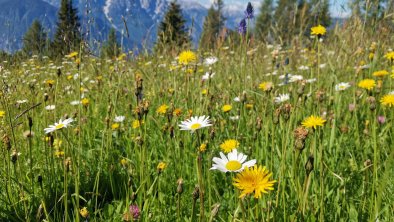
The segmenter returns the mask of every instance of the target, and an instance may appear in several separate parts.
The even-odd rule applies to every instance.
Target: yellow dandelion
[[[374,53],[370,52],[372,53],[369,53],[368,58],[371,60],[373,60],[374,56]]]
[[[201,92],[202,95],[206,95],[208,92],[208,90],[206,89],[202,89]]]
[[[324,126],[324,123],[327,121],[322,118],[321,117],[312,115],[313,116],[308,117],[302,122],[302,126],[306,127],[307,128],[312,128],[316,129],[317,126]]]
[[[232,106],[228,104],[226,104],[222,107],[222,111],[224,112],[228,112],[232,110]]]
[[[164,104],[162,105],[161,106],[157,108],[156,113],[160,114],[164,114],[163,115],[167,113],[168,106]]]
[[[132,128],[135,129],[139,128],[143,123],[143,121],[140,122],[139,120],[133,120],[132,124]]]
[[[69,54],[64,57],[71,58],[76,57],[78,54],[79,53],[75,51],[73,52],[72,52]]]
[[[264,91],[270,91],[273,87],[273,83],[271,82],[263,82],[259,84],[259,89],[260,89]]]
[[[60,149],[61,146],[63,142],[62,140],[56,138],[55,140],[54,138],[53,144],[54,148],[59,149]]]
[[[57,149],[54,153],[55,157],[60,158],[64,156],[64,151],[58,150]]]
[[[120,164],[124,167],[126,167],[128,162],[125,158],[123,158],[120,160]]]
[[[195,53],[189,50],[185,50],[187,51],[182,51],[179,56],[178,59],[178,63],[180,64],[187,65],[193,63],[195,63],[197,59]]]
[[[180,116],[182,114],[182,110],[180,108],[176,108],[175,110],[174,108],[173,115],[176,116]]]
[[[253,109],[254,105],[249,103],[245,105],[245,108],[248,109]]]
[[[392,51],[387,53],[383,56],[386,58],[390,61],[394,61],[394,51]]]
[[[90,102],[89,99],[85,98],[84,97],[81,101],[81,104],[84,106],[88,106]]]
[[[54,85],[55,81],[50,79],[48,80],[46,80],[45,83],[50,87]]]
[[[322,37],[320,36],[325,35],[326,31],[326,28],[324,26],[320,25],[316,26],[311,28],[311,35],[315,35],[319,37]]]
[[[382,105],[391,107],[394,106],[394,94],[386,94],[388,95],[384,95],[381,99],[380,101]]]
[[[233,178],[233,185],[241,191],[241,195],[238,197],[241,198],[247,195],[254,193],[254,198],[260,198],[262,195],[262,193],[267,193],[271,190],[275,190],[273,187],[277,180],[269,180],[272,175],[265,167],[254,165],[252,169],[247,167],[243,171],[237,174],[235,178]]]
[[[118,123],[113,123],[111,126],[112,130],[117,130],[120,126],[120,124]]]
[[[67,78],[67,80],[69,80],[73,79],[73,76],[72,75],[68,75]]]
[[[208,144],[205,143],[201,144],[199,148],[199,152],[202,153],[206,151],[207,145]]]
[[[365,89],[370,90],[374,88],[376,84],[375,80],[371,79],[363,79],[365,80],[361,80],[358,84],[359,87]]]
[[[5,116],[6,112],[1,110],[0,111],[0,118],[3,118]]]
[[[389,74],[389,72],[385,70],[381,70],[373,72],[373,76],[378,77],[383,77]]]
[[[224,153],[228,153],[232,151],[232,150],[237,148],[239,146],[239,142],[237,140],[233,139],[228,139],[230,140],[225,140],[221,145],[220,143],[220,147]]]
[[[158,172],[162,172],[167,166],[168,165],[164,162],[160,162],[157,166],[157,168]]]

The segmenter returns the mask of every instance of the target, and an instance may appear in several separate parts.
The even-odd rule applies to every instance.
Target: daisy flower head
[[[255,159],[245,162],[247,158],[247,156],[242,153],[237,153],[237,149],[233,149],[226,157],[221,151],[220,153],[220,157],[222,158],[215,157],[211,160],[214,162],[212,167],[209,169],[214,170],[218,170],[225,173],[228,172],[239,172],[245,169],[253,166],[257,163]]]
[[[384,95],[381,99],[380,101],[382,105],[390,107],[394,106],[394,94],[386,94],[388,95]]]
[[[191,133],[198,129],[210,126],[212,126],[209,116],[195,116],[188,119],[185,121],[181,121],[181,124],[179,124],[180,130],[186,130],[191,131]]]
[[[278,94],[280,95],[274,98],[275,103],[282,103],[290,99],[290,95],[288,94]]]
[[[338,91],[343,91],[350,87],[350,84],[346,82],[342,82],[335,85],[335,90]]]
[[[213,56],[209,56],[211,57],[207,57],[204,61],[204,65],[206,66],[210,66],[214,64],[218,61],[218,58]]]
[[[376,84],[375,80],[371,79],[363,79],[365,80],[361,80],[358,84],[359,87],[364,89],[369,90],[373,89],[376,85]]]
[[[230,140],[226,140],[221,144],[219,146],[223,151],[224,153],[228,153],[235,149],[239,146],[239,142],[237,140],[233,139],[228,139]]]
[[[54,123],[53,125],[49,125],[49,127],[44,129],[46,135],[47,134],[53,132],[57,130],[59,130],[63,128],[67,128],[73,121],[72,117],[64,120],[60,119],[58,123]]]
[[[322,118],[321,117],[312,115],[313,116],[308,117],[302,122],[302,126],[306,127],[307,128],[312,128],[316,129],[317,126],[324,126],[324,123],[327,121]]]
[[[120,123],[124,121],[125,120],[125,116],[115,116],[114,121],[115,122]]]
[[[254,198],[260,198],[262,195],[262,193],[267,193],[271,190],[274,190],[273,186],[278,181],[274,180],[269,180],[272,175],[265,167],[255,165],[253,168],[247,168],[243,171],[241,173],[237,174],[235,178],[233,178],[233,185],[241,191],[241,195],[238,197],[241,198],[249,194],[254,194]]]
[[[179,54],[178,61],[179,64],[187,65],[193,63],[195,63],[197,59],[196,54],[193,52],[189,50],[185,50],[187,51],[183,51]]]

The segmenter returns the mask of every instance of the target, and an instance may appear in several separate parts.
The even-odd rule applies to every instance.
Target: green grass
[[[121,221],[132,203],[140,208],[139,221],[386,221],[394,218],[393,189],[393,107],[381,105],[380,99],[393,90],[393,78],[389,75],[382,78],[382,84],[369,91],[359,88],[356,83],[365,78],[379,79],[372,76],[372,72],[383,69],[392,72],[392,63],[383,57],[393,40],[352,34],[356,30],[336,29],[321,43],[306,38],[291,47],[284,47],[275,55],[271,53],[276,49],[259,43],[221,48],[211,52],[196,52],[200,60],[212,55],[220,60],[210,68],[216,73],[209,81],[201,81],[201,76],[210,69],[202,64],[173,67],[174,55],[143,55],[127,60],[102,60],[81,56],[81,65],[77,66],[73,60],[68,58],[56,65],[47,59],[32,59],[13,66],[5,66],[0,73],[2,77],[2,92],[0,109],[6,113],[0,119],[2,142],[1,149],[1,170],[0,219],[6,221],[85,221],[78,211],[85,206],[89,213],[89,221]],[[238,150],[273,172],[273,179],[277,180],[273,191],[256,200],[250,195],[243,199],[238,198],[240,192],[232,185],[235,174],[209,170],[212,165],[212,157],[219,157],[219,144],[228,139],[237,139],[240,144]],[[303,151],[296,149],[294,131],[310,115],[322,116],[328,122],[314,130],[310,130]],[[197,130],[194,134],[179,130],[178,124],[192,116],[209,115],[213,126]],[[67,116],[75,119],[71,126],[52,133],[52,139],[62,140],[59,148],[44,134],[44,128]],[[319,78],[314,82],[297,81],[281,86],[279,76],[286,73],[302,75],[304,79]],[[127,117],[117,130],[111,129],[115,115]],[[263,81],[271,81],[275,84],[271,91],[266,92],[257,87]],[[138,84],[143,84],[143,104],[138,104],[135,93]],[[274,97],[288,92],[291,99],[281,104],[274,103]],[[335,91],[334,86],[340,82],[350,82],[351,87],[344,91]],[[69,102],[79,100],[83,94],[90,104],[73,106]],[[372,40],[377,42],[374,60],[368,59]],[[313,169],[308,176],[305,166],[310,156],[314,158]],[[32,118],[34,136],[25,137],[29,125],[28,117]],[[155,111],[163,104],[169,106],[165,115]],[[233,109],[225,114],[221,109],[224,104],[231,104]],[[358,71],[353,68],[362,62],[371,66]],[[162,161],[168,166],[160,173],[156,166]],[[208,144],[205,152],[198,152],[201,143]],[[203,204],[195,189],[196,185],[203,194]],[[175,108],[182,109],[181,115],[172,115]],[[385,116],[385,123],[379,124],[377,116]],[[142,123],[140,127],[133,129],[133,120]],[[44,109],[48,105],[56,105],[55,109],[50,111]],[[349,111],[349,104],[356,104],[355,111]],[[302,65],[309,66],[308,70],[296,69]],[[64,155],[56,156],[55,151],[63,151]],[[55,80],[51,87],[45,80]],[[29,102],[20,104],[16,101],[24,99]],[[283,64],[287,58],[291,62],[287,65]],[[182,177],[183,185],[176,183]],[[241,101],[235,102],[234,97],[239,97]],[[376,98],[374,103],[368,96]],[[317,69],[323,63],[326,67]],[[57,68],[62,71],[57,76]]]

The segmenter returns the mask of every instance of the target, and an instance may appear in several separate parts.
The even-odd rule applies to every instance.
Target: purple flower
[[[131,215],[133,219],[133,220],[137,220],[139,218],[140,212],[138,205],[134,204],[136,205],[130,205],[129,210]]]
[[[377,119],[379,123],[380,124],[384,124],[385,122],[385,117],[383,116],[378,116]]]
[[[239,24],[238,31],[238,32],[243,35],[245,35],[247,31],[246,22],[245,18],[244,20],[243,18]]]
[[[254,18],[253,12],[254,14],[254,9],[251,3],[252,2],[248,2],[248,4],[245,12],[244,12],[247,19],[251,19]]]

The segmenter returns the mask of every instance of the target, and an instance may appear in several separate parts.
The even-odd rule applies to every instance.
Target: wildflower
[[[241,198],[249,194],[254,193],[254,198],[260,198],[262,193],[268,193],[269,190],[274,190],[273,186],[276,180],[269,180],[272,175],[265,167],[255,165],[253,168],[247,168],[242,172],[236,175],[236,178],[233,179],[233,185],[242,191],[239,197]]]
[[[166,114],[167,112],[168,106],[164,104],[162,105],[161,106],[157,108],[156,113],[161,114]]]
[[[290,99],[290,98],[289,94],[279,94],[279,96],[274,98],[275,103],[282,103]]]
[[[207,80],[211,78],[215,75],[215,73],[207,72],[202,76],[202,80]]]
[[[377,120],[379,124],[384,124],[386,119],[385,118],[384,116],[379,116],[378,115]]]
[[[228,139],[230,140],[225,140],[221,145],[220,143],[220,147],[224,153],[228,153],[232,151],[232,150],[237,148],[239,146],[239,142],[237,140],[233,139]]]
[[[263,82],[259,84],[259,89],[260,89],[264,91],[270,91],[273,87],[273,83],[271,82]]]
[[[114,118],[114,122],[120,123],[124,121],[125,120],[125,116],[117,116]]]
[[[54,85],[55,81],[50,79],[48,80],[46,80],[45,83],[50,87],[52,87]]]
[[[218,61],[218,58],[213,56],[209,57],[207,57],[204,61],[204,65],[209,66],[213,65],[214,64]]]
[[[185,51],[182,51],[179,56],[178,61],[179,64],[188,65],[188,64],[196,62],[197,59],[195,53],[189,50]]]
[[[135,129],[139,128],[143,123],[143,121],[135,120],[133,120],[132,124],[132,128]]]
[[[19,104],[27,103],[29,101],[26,99],[22,100],[17,100],[16,102]]]
[[[127,165],[127,161],[128,163],[127,159],[123,158],[120,160],[120,165],[121,163],[122,167],[126,167]]]
[[[120,124],[118,123],[113,123],[111,126],[112,130],[117,130],[120,126]]]
[[[60,149],[63,142],[62,140],[56,138],[55,140],[54,138],[53,144],[54,148],[59,149]]]
[[[311,35],[315,35],[319,37],[317,38],[319,38],[324,35],[325,35],[326,31],[326,28],[321,25],[317,25],[319,26],[312,27],[311,30]]]
[[[161,162],[157,165],[157,169],[159,173],[163,171],[167,166],[167,164],[163,162]]]
[[[239,34],[244,35],[246,34],[247,30],[245,18],[244,20],[243,18],[239,24],[238,29]]]
[[[317,126],[323,126],[326,121],[327,120],[322,119],[321,117],[312,115],[313,116],[308,117],[302,122],[302,126],[306,127],[307,128],[312,128],[316,129]]]
[[[84,208],[80,209],[79,214],[80,212],[80,214],[83,218],[87,218],[89,216],[89,212],[85,206]]]
[[[386,53],[384,56],[385,59],[386,57],[389,61],[393,62],[394,60],[394,51],[393,51]]]
[[[376,77],[383,77],[389,74],[389,72],[385,70],[381,70],[373,72],[373,74],[372,75]]]
[[[53,110],[57,107],[54,105],[48,105],[44,107],[46,108],[45,109],[49,111]]]
[[[71,101],[70,104],[70,105],[74,105],[73,106],[81,104],[81,101],[77,100],[73,100],[75,101]]]
[[[60,119],[58,123],[54,123],[53,125],[49,125],[49,127],[44,129],[45,133],[47,134],[63,128],[67,128],[73,120],[72,118],[69,118],[64,120]]]
[[[254,14],[252,13],[254,13],[254,9],[251,3],[252,2],[248,2],[246,10],[244,13],[245,13],[245,17],[248,19],[250,19],[254,18]]]
[[[64,57],[71,58],[76,57],[78,54],[79,53],[75,51],[73,52],[72,52],[69,54]]]
[[[6,112],[1,110],[0,111],[0,118],[3,118],[5,116]]]
[[[359,87],[365,89],[370,90],[374,88],[376,84],[375,80],[371,79],[363,79],[365,80],[361,80],[358,84]]]
[[[57,149],[54,153],[55,157],[59,158],[64,156],[64,151],[58,150]]]
[[[173,115],[176,116],[180,116],[182,114],[182,110],[180,108],[176,108],[175,110],[174,108]]]
[[[342,82],[335,85],[335,90],[338,91],[343,91],[350,87],[350,84],[346,82]]]
[[[386,94],[388,95],[384,95],[381,99],[380,101],[382,105],[392,107],[390,106],[394,106],[394,94]]]
[[[140,211],[138,205],[134,204],[135,205],[130,205],[129,210],[130,213],[133,219],[134,220],[138,220],[140,213]]]
[[[86,107],[87,106],[88,106],[90,102],[89,99],[85,98],[84,97],[81,101],[81,104]]]
[[[224,104],[226,105],[223,105],[222,110],[223,112],[227,112],[231,111],[232,107],[232,106],[228,104]]]
[[[245,162],[246,158],[247,160],[247,155],[242,154],[237,152],[237,149],[235,149],[227,155],[227,158],[221,151],[220,153],[220,157],[222,158],[214,157],[212,161],[214,162],[213,166],[209,169],[214,170],[218,170],[225,173],[228,172],[239,172],[247,168],[251,167],[255,165],[256,161],[255,159]]]
[[[185,121],[181,121],[181,124],[179,124],[180,130],[188,130],[192,133],[196,130],[202,128],[210,126],[212,126],[211,122],[209,119],[209,115],[208,117],[204,116],[198,116],[200,117],[195,116],[193,117],[190,118],[192,119],[188,119]]]
[[[199,147],[199,152],[201,152],[202,153],[206,151],[207,145],[206,143],[202,143]]]

